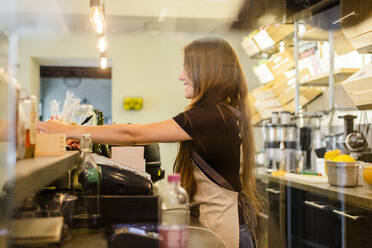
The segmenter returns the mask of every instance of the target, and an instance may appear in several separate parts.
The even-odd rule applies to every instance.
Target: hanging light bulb
[[[106,69],[108,65],[108,61],[107,57],[105,53],[102,53],[100,59],[100,65],[101,69]]]
[[[103,7],[100,2],[100,0],[90,0],[90,9],[91,7],[90,19],[91,23],[97,25],[98,23],[103,24],[104,20],[104,16]]]
[[[95,24],[96,33],[101,34],[103,34],[103,24],[104,26],[103,22],[100,22]]]
[[[103,35],[102,35],[98,37],[97,46],[98,50],[102,53],[106,51],[108,44],[107,38]]]

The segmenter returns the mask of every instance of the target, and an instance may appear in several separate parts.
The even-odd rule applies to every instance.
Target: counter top
[[[43,187],[48,185],[57,179],[61,177],[71,168],[77,163],[79,156],[79,151],[67,151],[64,155],[56,157],[39,157],[30,159],[26,159],[17,161],[16,165],[15,176],[8,181],[12,186],[15,182],[14,193],[14,198],[15,204],[21,204],[25,197],[29,196],[38,191]]]
[[[204,228],[200,229],[201,226],[197,220],[193,217],[191,217],[190,222],[189,231],[189,235],[188,248],[196,248],[194,247],[203,248],[226,248],[223,242],[217,236],[207,229]],[[104,231],[103,229],[95,233],[89,234],[72,234],[71,240],[65,242],[65,244],[61,247],[66,248],[79,248],[83,247],[96,248],[107,248],[107,241],[105,237]]]
[[[367,209],[372,209],[372,188],[368,185],[359,186],[351,188],[343,187],[338,187],[328,184],[328,182],[312,182],[299,179],[295,178],[273,176],[269,174],[263,173],[259,173],[257,177],[262,181],[266,182],[271,181],[275,182],[300,189],[318,194],[349,203],[356,206]]]

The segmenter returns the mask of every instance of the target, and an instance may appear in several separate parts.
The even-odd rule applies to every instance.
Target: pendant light
[[[92,24],[97,25],[97,23],[101,23],[102,24],[104,20],[103,7],[100,0],[90,0],[90,10],[91,8],[90,15],[90,20]]]
[[[108,61],[106,53],[101,53],[100,60],[100,65],[101,69],[106,69],[108,65]]]
[[[107,38],[103,35],[99,35],[101,36],[98,36],[97,45],[97,47],[100,53],[104,53],[106,51],[108,44]]]

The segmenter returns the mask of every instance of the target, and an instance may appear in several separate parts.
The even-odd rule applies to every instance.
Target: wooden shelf
[[[325,73],[311,77],[301,82],[301,86],[317,86],[328,87],[329,83],[329,73],[327,72]],[[351,68],[343,68],[335,70],[334,74],[335,84],[339,83],[343,81],[350,76],[356,72],[360,70],[359,69]]]
[[[41,188],[46,186],[53,182],[57,179],[61,177],[78,162],[79,154],[81,154],[77,151],[69,151],[64,155],[57,157],[41,157],[30,159],[25,159],[17,162],[16,164],[15,177],[7,181],[12,185],[15,185],[14,190],[13,201],[16,205],[21,204],[26,197],[35,193],[39,191]]]

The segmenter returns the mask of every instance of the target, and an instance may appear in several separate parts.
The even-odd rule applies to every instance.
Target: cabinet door
[[[333,210],[336,203],[331,202],[329,199],[321,197],[316,195],[310,194],[306,194],[306,197],[302,203],[304,210],[305,225],[304,228],[304,238],[303,242],[311,247],[341,247],[341,241],[340,237],[341,227],[340,222],[338,217],[334,215]]]
[[[268,246],[268,196],[267,198],[268,192],[266,191],[268,183],[260,180],[257,180],[256,185],[257,191],[260,198],[262,212],[257,216],[257,224],[256,231],[258,246],[256,247],[261,248],[267,248]]]
[[[291,188],[287,198],[290,194],[291,200],[287,202],[289,203],[291,209],[289,212],[291,216],[288,220],[290,223],[287,228],[291,228],[289,236],[291,247],[317,247],[368,248],[372,248],[372,210],[362,209],[339,200],[331,199],[327,197],[297,189]]]
[[[268,210],[269,208],[268,216],[269,214],[268,223],[268,246],[277,248],[286,247],[286,215],[285,210],[286,212],[285,193],[285,186],[270,181],[266,190],[268,194],[268,204],[269,202]]]
[[[339,220],[340,226],[340,236],[342,247],[353,248],[372,248],[372,210],[363,209],[349,204],[342,204],[339,208],[332,210]]]

